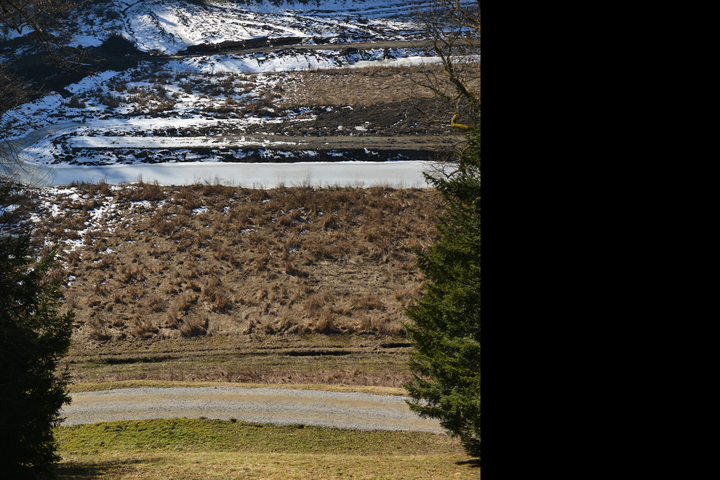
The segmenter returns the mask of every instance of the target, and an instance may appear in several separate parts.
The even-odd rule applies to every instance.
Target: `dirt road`
[[[403,398],[377,395],[264,388],[255,389],[231,387],[205,387],[201,388],[137,388],[72,394],[72,404],[65,407],[60,414],[66,418],[64,425],[84,424],[104,421],[186,417],[191,418],[205,417],[219,419],[235,419],[258,423],[289,424],[302,424],[350,429],[411,430],[441,433],[443,431],[436,420],[422,419],[410,411]]]

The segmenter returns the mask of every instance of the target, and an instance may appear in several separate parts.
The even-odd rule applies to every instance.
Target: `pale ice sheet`
[[[221,163],[197,163],[138,165],[119,165],[86,167],[80,166],[55,166],[51,167],[34,165],[32,167],[50,175],[50,185],[67,185],[75,181],[95,182],[104,181],[110,184],[131,183],[141,179],[146,182],[157,182],[162,185],[181,185],[202,182],[218,182],[223,184],[262,188],[273,188],[281,185],[344,186],[360,186],[387,185],[400,188],[427,187],[423,172],[431,170],[433,162],[417,161],[405,162],[341,162],[327,163],[317,162],[295,163],[261,163],[257,164]]]

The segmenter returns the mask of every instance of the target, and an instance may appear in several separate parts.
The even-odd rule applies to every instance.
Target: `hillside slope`
[[[29,221],[34,221],[37,245],[52,248],[51,238],[60,241],[61,276],[67,305],[76,310],[74,346],[68,361],[75,365],[77,378],[87,381],[141,379],[333,383],[397,386],[407,377],[405,361],[408,343],[403,340],[402,309],[421,293],[421,280],[414,264],[413,248],[425,248],[434,241],[439,198],[435,191],[422,189],[281,187],[269,190],[235,188],[209,184],[167,188],[143,183],[114,187],[97,183],[19,193],[15,200],[39,197]],[[22,221],[19,207],[0,215],[1,221]]]

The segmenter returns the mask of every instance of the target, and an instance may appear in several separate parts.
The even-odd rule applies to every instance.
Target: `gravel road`
[[[443,433],[438,421],[420,418],[409,410],[404,398],[356,393],[344,393],[266,388],[251,389],[232,387],[205,387],[201,388],[136,388],[72,394],[72,403],[60,412],[65,419],[64,425],[84,424],[104,421],[186,417],[191,418],[236,419],[255,423],[300,424],[363,430],[411,430]]]

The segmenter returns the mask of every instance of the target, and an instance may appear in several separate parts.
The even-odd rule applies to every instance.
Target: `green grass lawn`
[[[466,456],[459,442],[447,436],[421,432],[379,431],[360,431],[297,425],[284,426],[251,424],[246,422],[202,419],[164,419],[158,420],[108,422],[57,428],[56,434],[59,444],[59,452],[63,459],[58,468],[59,479],[77,478],[130,479],[143,478],[188,479],[220,478],[227,479],[316,479],[339,478],[374,479],[445,479],[480,478],[480,468]]]

